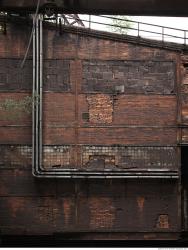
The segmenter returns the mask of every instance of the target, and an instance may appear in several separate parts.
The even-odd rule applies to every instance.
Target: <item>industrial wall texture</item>
[[[11,111],[1,111],[0,123],[0,228],[2,235],[49,235],[57,233],[75,232],[74,237],[86,239],[178,239],[184,227],[184,215],[182,211],[182,200],[180,180],[181,174],[181,151],[180,144],[188,142],[187,117],[187,94],[186,55],[175,49],[161,48],[151,42],[150,46],[129,41],[126,37],[120,39],[120,36],[112,35],[105,36],[105,33],[88,31],[76,28],[63,28],[61,36],[56,28],[48,24],[44,30],[44,83],[43,114],[44,118],[43,135],[43,169],[75,169],[79,171],[87,170],[118,171],[131,171],[136,178],[112,179],[85,179],[37,178],[32,176],[31,163],[31,148],[32,126],[31,115],[24,113],[15,119],[11,118]],[[7,35],[1,34],[0,45],[0,97],[1,101],[9,99],[20,100],[32,93],[32,49],[23,69],[20,67],[26,48],[30,31],[30,25],[15,22],[7,24]],[[165,174],[169,177],[174,173],[177,178],[138,178],[138,173],[143,172],[158,171]]]

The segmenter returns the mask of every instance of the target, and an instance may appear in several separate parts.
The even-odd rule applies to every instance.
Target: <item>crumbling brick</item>
[[[110,198],[91,198],[89,199],[90,215],[90,225],[91,229],[110,228],[112,228],[114,223],[115,217],[115,209]]]
[[[161,94],[170,94],[174,92],[174,66],[173,62],[169,61],[137,61],[131,60],[127,61],[123,60],[122,61],[118,60],[108,61],[97,60],[89,61],[85,60],[83,63],[83,83],[82,90],[88,93],[93,92],[112,93],[116,93],[117,89],[121,88],[123,92],[127,93],[142,94],[154,93]]]
[[[87,96],[87,100],[89,104],[89,121],[93,123],[112,123],[113,115],[113,100],[111,96],[102,94],[98,94],[94,95],[91,95]]]

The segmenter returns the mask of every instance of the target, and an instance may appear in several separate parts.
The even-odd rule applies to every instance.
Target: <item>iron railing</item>
[[[150,39],[159,40],[163,42],[170,42],[177,43],[185,45],[187,45],[188,35],[188,30],[175,28],[142,22],[132,21],[134,20],[129,20],[129,19],[125,21],[124,19],[112,16],[100,15],[80,15],[79,17],[81,21],[85,24],[85,28],[96,30],[109,31],[113,33],[119,33],[121,34],[123,30],[125,30],[124,34],[131,35],[138,37],[146,38]],[[114,21],[122,22],[120,25],[115,23]],[[122,31],[117,32],[119,31],[118,30],[114,31],[114,28],[118,28]],[[56,16],[61,19],[62,19],[62,16]],[[125,22],[125,27],[122,23]]]

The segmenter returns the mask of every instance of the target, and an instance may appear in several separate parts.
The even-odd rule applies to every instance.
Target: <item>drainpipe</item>
[[[33,20],[34,29],[33,34],[33,104],[32,109],[33,107],[32,114],[32,163],[33,175],[35,175],[36,176],[39,171],[41,165],[42,167],[42,102],[43,68],[43,30],[42,25],[43,19],[42,15],[38,15],[35,20],[33,16]]]

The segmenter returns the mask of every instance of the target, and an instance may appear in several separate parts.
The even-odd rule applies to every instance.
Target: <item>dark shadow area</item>
[[[184,240],[175,241],[171,240],[172,241],[162,240],[164,241],[156,240],[147,240],[149,241],[140,240],[134,241],[136,240],[128,240],[130,241],[124,240],[67,240],[66,235],[60,239],[53,236],[4,236],[1,238],[1,242],[0,246],[3,247],[75,247],[73,248],[80,247],[188,247],[188,241]]]
[[[181,149],[181,172],[182,190],[182,225],[183,227],[182,238],[186,240],[188,239],[188,215],[187,217],[188,211],[187,207],[188,208],[187,204],[188,198],[188,178],[188,146],[182,146]]]
[[[182,178],[182,182],[184,185],[188,185],[187,181],[188,175],[188,146],[182,146],[181,149],[181,168]]]

